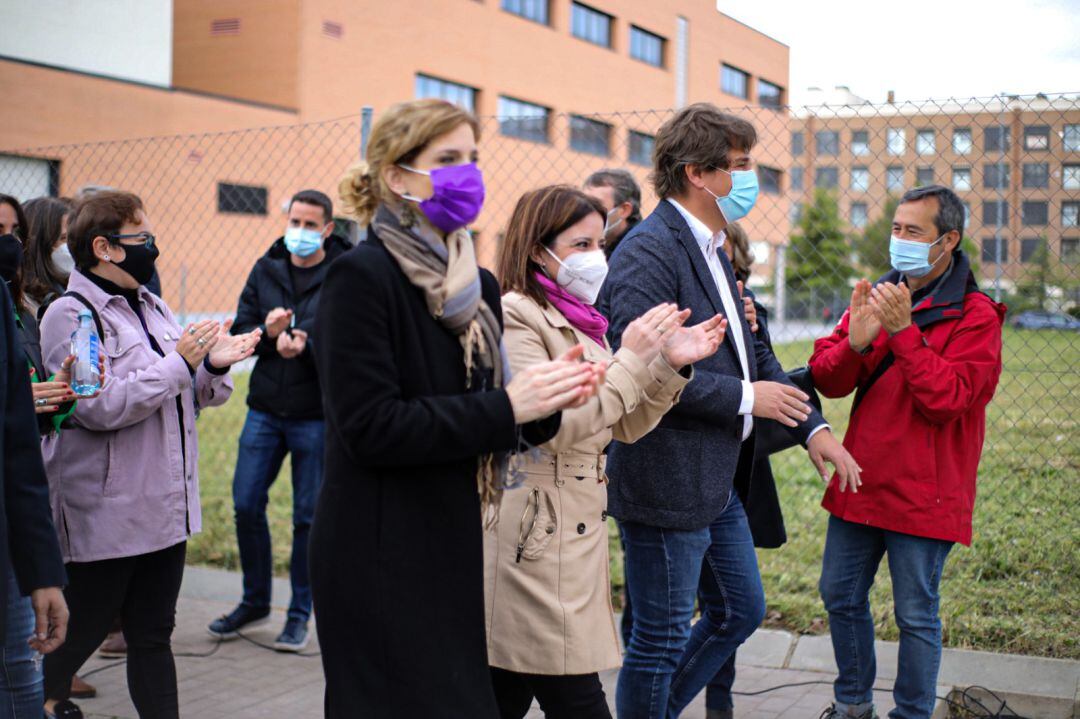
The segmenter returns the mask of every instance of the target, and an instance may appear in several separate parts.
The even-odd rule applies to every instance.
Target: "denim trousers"
[[[876,667],[874,648],[874,625],[869,602],[869,593],[882,557],[887,556],[892,585],[896,621],[900,634],[897,675],[893,693],[896,708],[888,715],[894,719],[929,718],[934,710],[936,685],[942,650],[939,585],[944,564],[953,542],[914,536],[849,522],[830,515],[819,589],[829,616],[831,637],[839,673],[834,688],[837,707],[843,711],[856,711],[872,704]]]
[[[765,615],[765,600],[747,517],[738,496],[732,492],[725,508],[709,527],[693,530],[670,529],[629,522],[619,523],[626,557],[626,578],[633,618],[628,646],[616,688],[616,703],[619,719],[677,717],[725,664],[739,646],[757,629]],[[701,601],[701,619],[691,627],[696,599]]]
[[[243,604],[258,609],[270,608],[273,570],[270,534],[266,510],[270,489],[280,470],[286,454],[291,455],[293,502],[293,539],[290,566],[291,596],[288,617],[306,622],[311,615],[312,599],[308,567],[308,540],[317,498],[323,475],[325,424],[323,420],[301,420],[280,418],[250,408],[239,441],[238,459],[233,485],[233,495],[237,536],[243,577]]]
[[[33,663],[33,652],[27,642],[34,632],[35,618],[30,598],[22,597],[8,557],[4,555],[3,562],[8,584],[6,600],[7,608],[5,640],[0,658],[0,719],[37,719],[42,716],[42,708],[44,699],[42,670]]]

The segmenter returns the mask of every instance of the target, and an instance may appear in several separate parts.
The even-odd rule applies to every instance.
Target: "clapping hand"
[[[728,321],[723,315],[717,314],[711,318],[691,327],[678,326],[669,336],[662,350],[665,361],[676,370],[710,356],[716,352],[725,337]]]
[[[234,336],[229,333],[233,323],[231,318],[220,325],[218,333],[208,355],[210,364],[215,368],[223,369],[251,356],[262,335],[262,329],[256,329],[250,332]]]
[[[268,338],[275,339],[288,328],[293,317],[293,310],[279,307],[270,311],[266,318],[265,325]]]
[[[757,320],[757,310],[752,298],[744,295],[744,283],[741,281],[737,281],[737,289],[744,307],[744,314],[752,332],[755,333],[758,331],[759,327]]]
[[[286,359],[291,359],[300,355],[304,350],[306,346],[308,335],[304,330],[294,329],[290,332],[283,332],[278,335],[276,345],[276,349],[281,356]]]
[[[580,406],[597,392],[598,385],[603,379],[605,369],[594,364],[581,361],[585,348],[578,344],[556,359],[530,366],[515,374],[505,389],[509,399],[516,424],[523,424],[547,417],[557,411]]]
[[[651,363],[660,352],[671,333],[681,327],[691,314],[690,310],[679,311],[675,303],[662,303],[652,308],[628,324],[621,337],[621,347],[632,351],[646,364]]]
[[[851,348],[857,352],[863,352],[880,333],[882,326],[870,303],[872,285],[868,280],[858,280],[853,290],[849,311],[848,338]]]
[[[871,290],[869,302],[875,317],[880,324],[890,335],[894,335],[908,327],[912,322],[911,292],[905,283],[897,285],[886,282],[875,287]]]

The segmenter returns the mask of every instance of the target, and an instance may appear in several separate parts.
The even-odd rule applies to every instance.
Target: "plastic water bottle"
[[[99,364],[100,341],[93,323],[92,315],[89,310],[83,309],[78,314],[78,326],[71,338],[71,354],[75,356],[75,361],[71,369],[71,380],[70,384],[75,394],[79,396],[91,396],[100,389],[101,383]]]

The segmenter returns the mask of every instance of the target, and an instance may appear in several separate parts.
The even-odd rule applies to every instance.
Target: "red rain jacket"
[[[1006,308],[979,291],[965,256],[956,252],[952,270],[925,298],[916,296],[912,325],[891,337],[883,329],[865,355],[850,349],[847,312],[829,337],[817,340],[809,364],[816,388],[827,397],[838,398],[858,390],[843,444],[862,468],[862,484],[857,494],[839,491],[835,474],[822,501],[825,509],[840,519],[912,535],[970,544],[978,465],[985,436],[985,410],[994,393],[1001,373],[1002,325]],[[891,352],[895,360],[872,382],[875,371]],[[880,280],[896,283],[900,276],[893,271]]]

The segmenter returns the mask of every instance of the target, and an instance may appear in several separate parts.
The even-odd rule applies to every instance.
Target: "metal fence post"
[[[371,130],[371,123],[374,109],[370,106],[363,106],[361,113],[361,122],[360,155],[360,159],[364,159],[366,155],[366,149]]]

